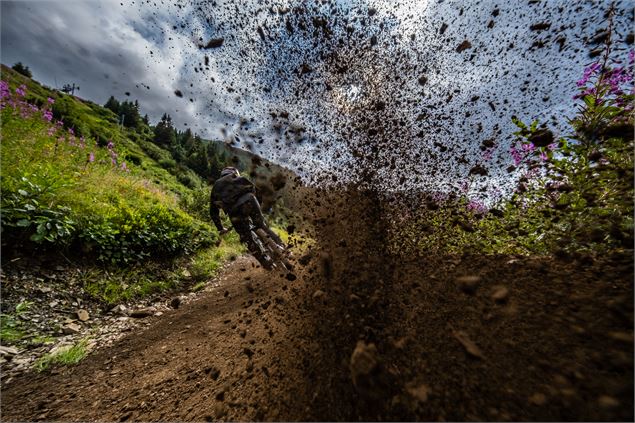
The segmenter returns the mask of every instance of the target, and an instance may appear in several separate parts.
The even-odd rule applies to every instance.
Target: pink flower
[[[47,122],[51,122],[53,115],[52,111],[48,110],[47,110],[43,113],[43,117]],[[50,128],[49,131],[52,129],[54,129],[55,128]]]
[[[22,85],[15,89],[16,94],[17,94],[22,97],[24,97],[26,94],[26,87],[23,83]]]
[[[6,81],[0,81],[0,98],[5,98],[10,96],[10,92],[9,85]]]
[[[48,97],[47,100],[48,104],[54,104],[55,100],[52,98]]]
[[[92,152],[90,152],[88,156],[88,162],[90,163],[94,162],[95,158],[94,153]]]

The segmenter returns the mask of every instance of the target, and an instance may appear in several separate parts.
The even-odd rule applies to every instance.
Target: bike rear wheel
[[[266,254],[271,260],[273,266],[286,271],[292,271],[293,266],[287,257],[287,252],[285,248],[279,245],[269,237],[263,229],[260,228],[254,231],[260,241],[265,248]]]

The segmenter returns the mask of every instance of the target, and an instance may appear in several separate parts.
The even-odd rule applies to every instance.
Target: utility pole
[[[74,95],[74,91],[76,90],[80,91],[80,87],[75,85],[74,82],[72,85],[68,84],[66,84],[63,86],[61,91],[66,92],[64,93],[69,93],[72,95]]]

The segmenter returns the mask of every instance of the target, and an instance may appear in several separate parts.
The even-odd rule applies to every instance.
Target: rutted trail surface
[[[23,375],[3,388],[2,420],[198,421],[215,419],[230,420],[623,420],[633,419],[633,274],[632,253],[616,254],[601,260],[561,260],[545,257],[478,256],[434,257],[389,266],[367,260],[365,264],[350,255],[341,263],[333,251],[315,255],[293,283],[254,267],[252,258],[240,258],[220,276],[220,285],[195,301],[155,319],[150,327],[132,333],[115,344],[94,353],[75,367],[59,368],[51,374]]]
[[[293,398],[283,393],[290,384],[284,382],[285,378],[298,379],[297,354],[286,346],[292,325],[286,320],[284,308],[289,295],[289,282],[253,267],[255,260],[241,257],[220,276],[220,285],[199,300],[157,317],[149,328],[132,333],[111,347],[100,350],[75,367],[61,368],[51,374],[26,375],[15,380],[3,390],[3,418],[9,420],[196,420],[226,417],[248,419],[274,418],[281,411],[288,416]]]

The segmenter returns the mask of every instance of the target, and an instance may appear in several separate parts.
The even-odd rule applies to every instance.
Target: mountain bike
[[[289,253],[284,246],[280,245],[270,238],[268,234],[261,228],[257,228],[252,225],[250,225],[251,234],[263,257],[264,263],[261,263],[265,268],[286,271],[291,271],[293,267],[288,258],[290,254]]]

